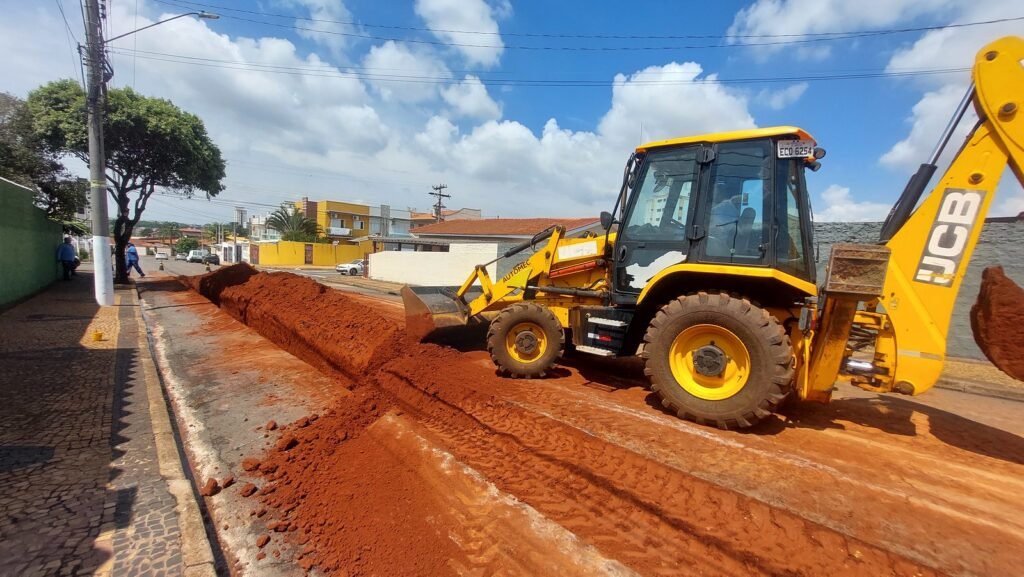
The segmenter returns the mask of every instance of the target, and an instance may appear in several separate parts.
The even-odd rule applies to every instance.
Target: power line
[[[272,65],[159,53],[144,55],[139,50],[138,58],[157,61],[221,69],[268,73],[307,77],[334,78],[345,80],[370,80],[376,82],[387,82],[421,84],[452,84],[459,80],[445,77],[363,74],[337,71],[333,73],[320,73],[306,68]],[[778,77],[730,78],[673,80],[629,80],[629,85],[686,85],[715,83],[724,84],[748,84],[863,79],[920,76],[960,73],[970,71],[969,67],[896,71],[881,70],[872,72],[849,73],[825,75],[809,75]],[[488,78],[480,80],[490,85],[505,86],[566,87],[605,87],[617,85],[616,80],[529,79]],[[128,55],[132,52],[117,48],[114,53]],[[152,55],[159,54],[166,57]]]
[[[75,47],[80,45],[69,23],[62,5],[62,0],[54,0],[57,6],[62,19],[65,25],[67,38],[72,60],[72,70],[78,69],[81,75],[81,85],[85,87],[84,71],[81,64],[81,56],[78,52]],[[78,58],[75,57],[77,53]]]
[[[818,37],[827,39],[831,37],[854,38],[869,36],[931,31],[952,28],[979,26],[1020,20],[1024,20],[1024,16],[944,25],[899,28],[893,29],[780,34],[674,35],[638,35],[555,33],[503,32],[471,30],[441,29],[421,27],[377,24],[307,17],[296,15],[281,14],[227,7],[222,5],[197,2],[186,0],[154,0],[160,3],[177,7],[192,6],[211,8],[216,10],[303,21],[383,29],[438,33],[467,34],[493,36],[580,39],[655,40],[702,39],[715,39],[726,40],[736,38],[799,38]]]

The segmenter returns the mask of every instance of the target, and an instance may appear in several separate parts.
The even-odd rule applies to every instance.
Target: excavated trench
[[[400,323],[361,301],[290,273],[258,273],[242,264],[182,280],[215,302],[230,315],[320,370],[345,377],[352,391],[327,412],[284,426],[275,448],[249,458],[246,468],[261,475],[254,512],[300,548],[299,562],[304,569],[344,575],[448,575],[499,572],[494,551],[507,545],[496,541],[472,546],[451,537],[460,522],[435,513],[440,490],[420,487],[396,452],[369,433],[384,420],[399,418],[489,483],[568,531],[615,564],[606,566],[608,574],[675,575],[940,575],[926,563],[902,555],[668,465],[494,393],[507,386],[486,363],[452,349],[407,340]],[[477,535],[487,542],[486,530]]]

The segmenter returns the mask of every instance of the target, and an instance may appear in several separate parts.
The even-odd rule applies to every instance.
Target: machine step
[[[590,323],[606,326],[615,327],[625,327],[629,324],[624,321],[590,316],[586,320]]]
[[[607,357],[610,356],[615,356],[617,352],[610,350],[591,346],[583,345],[576,345],[576,350],[590,354]]]

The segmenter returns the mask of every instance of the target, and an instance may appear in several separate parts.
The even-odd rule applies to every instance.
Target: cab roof
[[[674,139],[670,139],[650,142],[637,147],[636,151],[641,152],[657,148],[696,143],[715,143],[777,136],[792,135],[800,139],[815,140],[812,136],[801,128],[792,126],[778,126],[762,128],[705,134]]]

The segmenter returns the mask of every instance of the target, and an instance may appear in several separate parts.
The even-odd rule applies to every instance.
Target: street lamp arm
[[[181,18],[189,16],[197,16],[203,19],[216,19],[220,17],[215,14],[203,11],[199,11],[195,12],[191,12],[178,15],[172,17],[125,33],[103,41],[103,45],[106,45],[114,41],[141,31]]]

